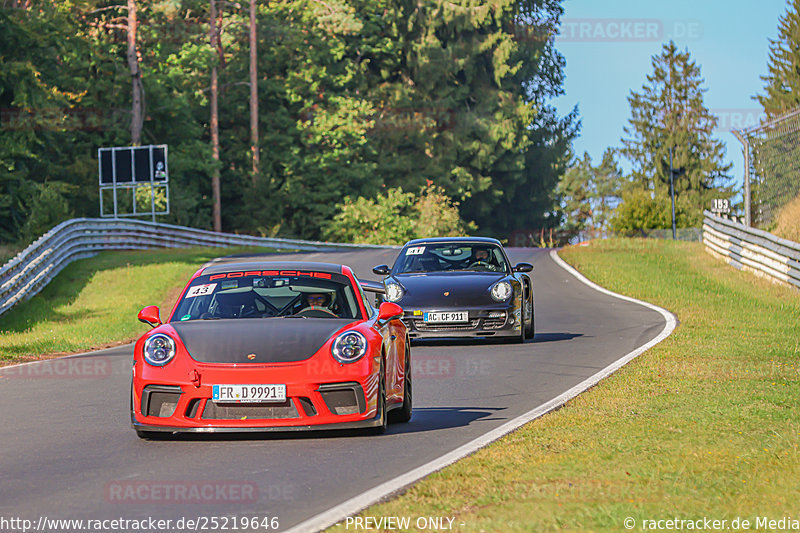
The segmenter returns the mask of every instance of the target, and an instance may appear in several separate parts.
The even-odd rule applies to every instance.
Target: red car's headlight
[[[367,341],[364,335],[356,331],[348,331],[338,336],[335,340],[332,346],[331,351],[334,358],[341,363],[352,363],[363,357],[367,350]]]
[[[144,344],[144,357],[146,362],[154,366],[161,366],[165,365],[172,360],[176,352],[176,345],[174,340],[167,335],[159,333],[153,335],[146,340]]]

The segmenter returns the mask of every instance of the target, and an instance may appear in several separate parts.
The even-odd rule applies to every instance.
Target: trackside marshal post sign
[[[711,211],[717,215],[724,214],[728,214],[731,212],[730,201],[727,199],[712,199]]]
[[[167,145],[150,145],[146,146],[98,148],[98,155],[101,217],[118,217],[151,216],[155,221],[155,216],[169,214],[168,174],[168,154]]]

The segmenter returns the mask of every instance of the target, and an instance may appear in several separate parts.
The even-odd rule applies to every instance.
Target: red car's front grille
[[[290,399],[282,403],[276,404],[217,404],[211,401],[207,401],[201,417],[203,419],[229,420],[242,419],[248,420],[255,419],[282,419],[299,418],[298,412],[293,402]]]

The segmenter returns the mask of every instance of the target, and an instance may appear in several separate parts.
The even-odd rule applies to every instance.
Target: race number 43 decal
[[[190,288],[185,297],[188,298],[207,295],[212,294],[217,285],[216,283],[212,284],[208,284],[195,286]]]

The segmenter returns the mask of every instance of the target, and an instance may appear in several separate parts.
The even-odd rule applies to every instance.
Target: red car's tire
[[[386,406],[385,368],[383,359],[382,358],[381,363],[379,376],[380,382],[377,401],[377,407],[380,411],[380,416],[379,425],[368,429],[368,434],[375,435],[379,435],[385,433],[388,423],[388,416]]]
[[[410,360],[410,352],[407,341],[406,348],[405,370],[404,379],[404,398],[402,407],[390,413],[391,419],[392,422],[405,423],[410,421],[413,409],[413,395],[411,371]]]

